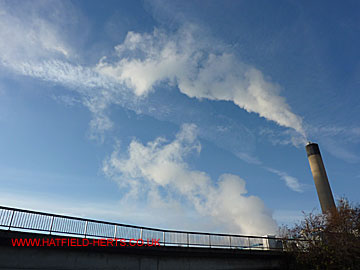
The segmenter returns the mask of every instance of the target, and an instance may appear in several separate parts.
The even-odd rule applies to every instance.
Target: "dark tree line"
[[[286,227],[282,229],[282,236],[286,238],[298,239],[294,242],[285,244],[285,248],[292,254],[296,263],[292,269],[311,269],[322,270],[330,269],[345,270],[360,269],[360,206],[351,204],[345,199],[340,199],[337,204],[337,211],[330,212],[326,214],[304,214],[304,218],[301,222],[290,229]]]

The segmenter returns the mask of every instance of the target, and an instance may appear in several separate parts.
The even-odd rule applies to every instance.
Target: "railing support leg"
[[[13,210],[10,221],[9,225],[8,230],[10,230],[12,223],[13,218],[15,211]]]
[[[164,247],[165,245],[165,231],[163,231],[163,235]]]
[[[114,239],[116,239],[117,229],[117,225],[115,225],[114,234]]]
[[[50,236],[51,234],[53,225],[54,217],[53,215],[51,221],[49,232]]]
[[[86,221],[84,231],[84,237],[86,238],[87,229],[88,221]]]

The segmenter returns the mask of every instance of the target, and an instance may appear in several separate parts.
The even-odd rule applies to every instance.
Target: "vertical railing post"
[[[251,251],[250,239],[248,236],[248,247]]]
[[[269,235],[267,235],[267,240],[265,237],[266,241],[265,239],[266,243],[266,246],[268,250],[270,250]],[[263,251],[264,249],[265,251],[264,238],[262,238],[262,239],[263,244],[262,242]]]
[[[86,239],[87,228],[88,222],[88,221],[86,221],[84,231],[84,235]]]
[[[115,225],[114,232],[114,239],[116,239],[117,229],[117,225]]]
[[[163,231],[163,235],[164,247],[165,245],[165,231]]]
[[[143,228],[141,228],[140,231],[140,239],[142,239],[143,233]]]
[[[51,221],[49,232],[50,236],[51,234],[53,225],[54,217],[55,216],[52,216]]]
[[[209,246],[211,249],[211,235],[209,233]]]
[[[11,210],[13,211],[11,216],[8,230],[10,230],[12,223],[13,218],[15,211],[16,210]]]
[[[229,247],[231,248],[232,247],[231,244],[231,236],[229,236]]]
[[[187,246],[188,248],[190,243],[189,238],[189,233],[187,231]]]

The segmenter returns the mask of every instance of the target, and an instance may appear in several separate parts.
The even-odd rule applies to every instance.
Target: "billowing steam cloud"
[[[271,215],[260,198],[253,196],[246,196],[245,181],[236,175],[228,174],[221,175],[215,185],[209,176],[205,172],[192,170],[184,160],[186,156],[193,152],[199,152],[201,147],[196,138],[196,125],[185,124],[172,142],[167,142],[162,137],[144,145],[134,140],[130,144],[127,157],[122,157],[115,151],[104,164],[104,173],[117,180],[122,187],[126,186],[131,188],[130,194],[137,195],[142,198],[149,196],[154,193],[158,194],[162,193],[161,199],[169,198],[180,201],[186,200],[201,216],[213,218],[213,222],[220,224],[229,232],[258,235],[274,233],[277,227]]]
[[[240,62],[235,55],[226,51],[225,46],[218,46],[211,40],[199,38],[200,34],[196,27],[187,26],[171,36],[157,30],[150,34],[142,34],[129,32],[124,42],[115,48],[119,59],[110,61],[105,58],[99,62],[97,69],[100,73],[110,76],[125,84],[139,96],[144,96],[156,86],[162,82],[166,82],[171,86],[177,85],[180,91],[190,97],[230,101],[249,112],[253,112],[282,126],[292,128],[304,136],[305,134],[302,125],[302,119],[293,113],[283,97],[279,96],[279,87],[265,79],[261,72]]]

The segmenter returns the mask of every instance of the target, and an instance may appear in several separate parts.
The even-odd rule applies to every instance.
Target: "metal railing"
[[[197,232],[167,230],[114,223],[82,218],[40,212],[0,206],[0,229],[5,230],[13,230],[31,232],[38,232],[47,233],[52,235],[73,236],[89,238],[113,238],[129,240],[132,239],[143,239],[146,244],[147,239],[160,239],[159,243],[164,246],[196,247],[241,249],[250,250],[283,250],[284,244],[294,240],[271,237],[251,236]]]

